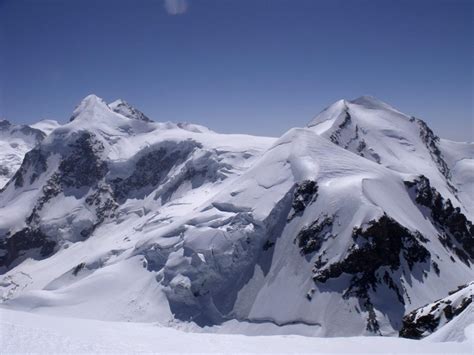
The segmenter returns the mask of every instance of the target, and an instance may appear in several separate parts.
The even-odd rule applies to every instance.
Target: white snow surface
[[[26,221],[75,143],[85,133],[93,134],[98,161],[106,163],[108,173],[92,186],[61,190],[38,209],[34,227],[54,238],[58,247],[53,255],[41,259],[27,253],[0,275],[1,321],[5,331],[5,349],[29,351],[28,341],[43,339],[47,350],[50,342],[62,349],[69,346],[78,351],[153,351],[161,343],[160,351],[190,350],[185,344],[194,343],[197,351],[225,351],[250,352],[313,352],[347,351],[347,346],[365,352],[383,348],[411,352],[442,352],[451,346],[397,339],[359,338],[329,340],[299,337],[257,337],[184,334],[177,330],[159,327],[155,323],[182,328],[181,317],[206,323],[224,322],[210,331],[248,333],[254,330],[269,334],[299,334],[315,336],[357,336],[369,334],[366,327],[367,316],[356,297],[341,297],[349,275],[341,275],[329,288],[317,288],[312,278],[314,265],[320,255],[330,264],[343,260],[353,245],[352,232],[385,214],[412,232],[417,231],[430,240],[425,245],[442,271],[438,276],[430,264],[415,265],[413,270],[405,264],[391,274],[399,280],[405,305],[401,305],[387,287],[371,290],[382,335],[396,335],[399,324],[393,320],[420,306],[446,296],[447,292],[474,279],[473,269],[442,245],[437,236],[438,231],[409,195],[404,182],[423,173],[439,191],[472,218],[472,145],[440,140],[440,149],[451,172],[449,180],[442,173],[423,142],[413,120],[387,105],[371,98],[336,102],[305,128],[293,128],[278,139],[234,134],[220,134],[196,125],[153,122],[126,116],[130,111],[115,112],[118,103],[108,104],[91,94],[75,110],[71,122],[53,130],[39,146],[47,157],[47,169],[33,180],[33,172],[28,170],[23,187],[10,183],[0,195],[0,231],[18,232],[26,226]],[[96,206],[110,198],[110,189],[117,180],[126,181],[137,171],[142,179],[150,167],[140,170],[141,162],[163,151],[171,156],[152,176],[163,174],[160,181],[138,187],[139,177],[126,187],[113,215],[101,220]],[[321,252],[303,256],[294,239],[302,229],[330,215],[335,221],[322,242]],[[299,216],[288,219],[295,186],[307,180],[317,181],[319,195]],[[332,143],[330,137],[345,118],[348,111],[352,120],[347,126],[353,129],[338,131],[339,145]],[[355,125],[366,143],[362,156],[351,142]],[[89,320],[61,320],[65,327],[59,327],[51,315]],[[465,341],[450,348],[460,352],[470,351]],[[77,236],[97,222],[91,234],[85,240]],[[92,334],[106,334],[98,343],[91,340]],[[101,199],[96,205],[86,202],[98,194]],[[189,342],[179,340],[181,336],[189,338]]]
[[[400,338],[372,337],[320,338],[292,335],[252,336],[229,334],[197,333],[171,328],[155,323],[111,322],[39,315],[0,308],[0,347],[2,353],[88,353],[136,353],[140,352],[159,353],[260,353],[270,354],[283,353],[301,354],[305,353],[318,354],[348,353],[357,354],[385,354],[394,353],[417,354],[472,354],[474,336],[470,328],[469,339],[463,342],[449,342],[419,341]]]
[[[30,125],[30,127],[37,129],[43,132],[47,135],[48,135],[55,129],[61,126],[61,125],[58,121],[50,119],[44,119]]]

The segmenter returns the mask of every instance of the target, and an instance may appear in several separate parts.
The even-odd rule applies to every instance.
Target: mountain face
[[[43,140],[46,134],[40,130],[31,127],[26,125],[15,125],[6,120],[0,120],[0,189],[9,181],[21,164],[23,159],[24,155]]]
[[[472,200],[474,145],[445,141],[437,137],[424,122],[405,115],[374,98],[363,97],[353,101],[340,100],[324,111],[304,128],[293,128],[278,139],[240,135],[219,134],[201,126],[190,124],[156,123],[122,100],[109,104],[91,94],[77,106],[69,123],[52,131],[41,143],[26,154],[22,164],[0,194],[0,288],[4,304],[11,308],[109,320],[157,321],[169,324],[189,320],[202,327],[237,322],[243,327],[270,323],[301,333],[325,336],[372,334],[394,335],[406,328],[406,315],[424,305],[446,296],[448,291],[473,280],[474,237]]]

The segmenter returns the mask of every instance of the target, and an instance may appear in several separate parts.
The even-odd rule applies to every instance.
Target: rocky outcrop
[[[26,258],[30,257],[38,259],[50,256],[54,251],[57,244],[56,242],[43,233],[38,229],[25,228],[11,235],[7,235],[7,237],[0,239],[0,269],[10,267],[14,262],[17,264]]]
[[[134,119],[146,122],[153,122],[152,120],[139,110],[129,104],[125,101],[121,99],[120,99],[113,102],[108,105],[112,110],[113,111],[126,117],[132,119]]]
[[[330,238],[334,238],[332,232],[333,218],[325,216],[315,221],[309,226],[302,229],[298,234],[295,241],[296,241],[302,255],[312,254],[313,253],[319,251],[322,245],[326,240]]]
[[[431,187],[429,179],[424,176],[421,176],[413,182],[405,182],[414,201],[423,209],[427,209],[429,217],[439,233],[438,238],[445,247],[455,252],[458,257],[464,262],[468,264],[473,262],[474,258],[474,226],[461,211],[459,207],[454,207],[449,199],[446,200],[435,188]]]
[[[346,127],[351,124],[351,116],[349,112],[348,113],[348,109],[346,106],[344,113],[344,118],[337,128],[331,135],[330,137],[329,137],[332,142],[338,145],[341,145],[340,139],[341,131]]]
[[[64,188],[69,187],[75,188],[88,187],[93,187],[104,177],[107,172],[107,165],[101,158],[101,154],[104,150],[104,145],[97,139],[93,133],[89,132],[83,132],[74,142],[69,145],[70,152],[62,160],[58,168],[59,174],[59,179],[61,184]]]
[[[147,151],[141,152],[130,175],[126,177],[116,177],[111,182],[116,198],[121,201],[130,196],[142,197],[147,194],[156,189],[158,185],[164,183],[166,178],[172,169],[184,163],[196,149],[201,148],[201,145],[193,141],[173,142],[170,141],[149,149]]]
[[[301,216],[304,211],[308,205],[316,201],[318,194],[318,187],[316,182],[311,180],[305,180],[296,186],[293,199],[292,206],[288,219],[290,221],[297,216]]]
[[[400,337],[415,339],[419,339],[429,335],[451,321],[465,311],[467,311],[468,306],[474,301],[474,283],[466,285],[462,286],[445,298],[441,299],[412,311],[403,318],[403,326],[399,333]]]
[[[368,311],[367,330],[376,333],[380,330],[375,314],[374,305],[369,291],[376,291],[379,286],[384,284],[392,291],[400,304],[404,305],[404,292],[400,279],[396,279],[394,272],[398,270],[406,263],[409,267],[408,272],[412,271],[416,265],[426,265],[430,259],[430,252],[422,245],[427,241],[420,233],[410,231],[385,214],[380,219],[371,221],[367,227],[354,229],[352,236],[354,244],[349,249],[345,256],[338,262],[330,263],[322,267],[319,263],[315,264],[313,279],[317,285],[326,284],[329,280],[340,278],[343,274],[350,275],[350,281],[342,296],[346,298],[355,297],[359,299],[363,310]]]
[[[415,119],[419,126],[420,133],[420,137],[422,141],[425,145],[429,152],[433,160],[436,164],[438,169],[445,178],[450,188],[455,192],[455,189],[450,182],[451,176],[451,172],[438,146],[440,140],[423,120],[419,119]]]

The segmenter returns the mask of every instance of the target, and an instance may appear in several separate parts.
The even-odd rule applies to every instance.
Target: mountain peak
[[[89,94],[91,95],[86,96],[75,109],[69,121],[71,122],[84,112],[90,112],[96,110],[96,108],[98,108],[102,109],[107,108],[107,104],[106,103],[103,99],[99,97],[94,94]]]
[[[334,122],[340,115],[345,113],[348,109],[348,101],[344,99],[340,99],[329,106],[322,111],[317,115],[308,123],[307,127],[312,127],[320,124],[324,122]]]
[[[347,113],[353,109],[362,109],[368,114],[370,110],[389,111],[390,115],[394,113],[398,115],[402,115],[404,118],[409,117],[385,102],[371,95],[364,95],[352,100],[341,99],[335,102],[326,108],[317,115],[308,123],[308,127],[320,126],[317,130],[320,134],[321,133],[330,127],[335,122],[341,123],[340,120],[344,120]],[[368,115],[371,117],[380,119],[386,115]],[[326,123],[323,126],[322,123]]]
[[[94,94],[89,94],[81,101],[80,106],[83,105],[87,105],[106,104],[104,100],[96,95]]]
[[[143,121],[148,122],[152,122],[152,120],[139,110],[134,107],[124,100],[123,99],[119,99],[114,101],[108,105],[110,109],[116,113],[120,114],[130,119],[134,119]]]

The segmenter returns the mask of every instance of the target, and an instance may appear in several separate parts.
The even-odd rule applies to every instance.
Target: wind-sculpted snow
[[[77,106],[69,123],[56,128],[25,157],[21,167],[0,194],[0,289],[6,307],[108,320],[158,321],[175,325],[183,321],[205,326],[239,324],[240,329],[265,324],[296,329],[322,336],[374,334],[395,335],[400,331],[404,314],[445,295],[445,291],[472,280],[472,225],[467,191],[470,181],[457,159],[469,156],[470,151],[436,138],[426,127],[421,135],[417,121],[372,98],[338,102],[326,110],[307,128],[293,128],[278,139],[217,133],[195,124],[156,123],[123,101],[108,104],[91,94]]]

